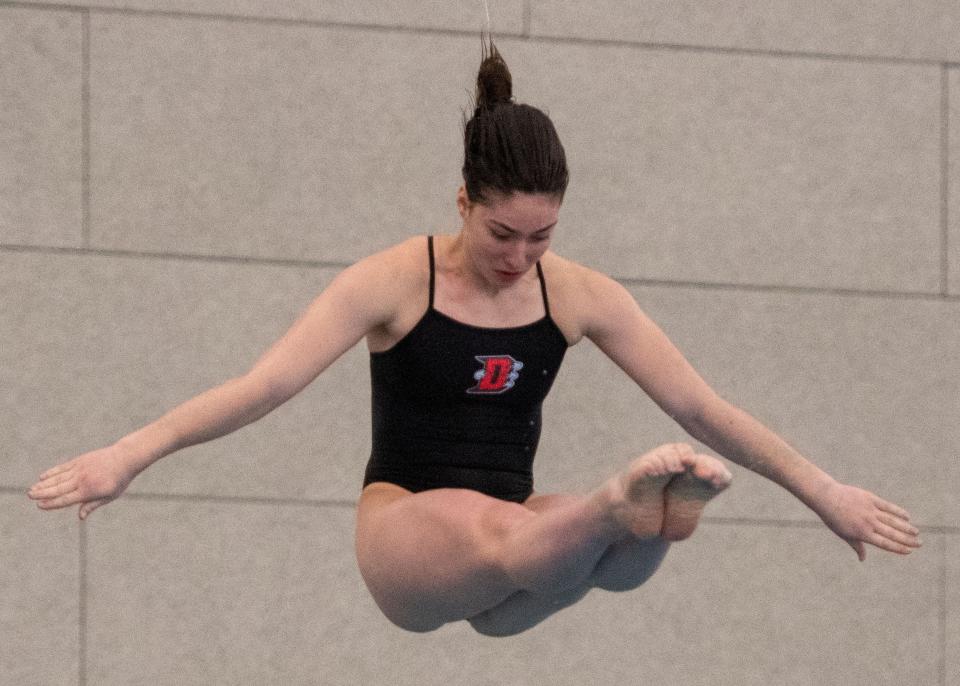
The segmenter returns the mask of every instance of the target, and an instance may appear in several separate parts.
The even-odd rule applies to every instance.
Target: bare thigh
[[[468,618],[500,603],[519,589],[504,572],[497,558],[497,543],[503,533],[535,514],[522,505],[498,500],[474,491],[459,489],[436,489],[415,494],[392,484],[376,483],[368,486],[361,496],[357,514],[356,551],[359,568],[371,595],[387,618],[402,628],[413,631],[430,631],[448,622]]]
[[[666,551],[667,544],[659,539],[644,541],[625,537],[594,498],[568,495],[536,496],[521,504],[503,501],[466,489],[438,489],[415,493],[391,484],[373,483],[363,491],[358,509],[356,549],[360,571],[376,603],[388,618],[403,629],[426,632],[453,621],[483,617],[484,633],[514,633],[520,626],[545,617],[580,598],[592,587],[621,590],[641,584],[654,572]]]
[[[647,539],[638,539],[631,535],[625,535],[622,539],[610,545],[598,562],[584,588],[584,593],[591,588],[599,588],[605,590],[619,592],[636,589],[650,578],[658,569],[669,549],[670,543],[659,537]],[[565,493],[555,494],[540,494],[534,493],[523,505],[532,511],[540,513],[581,500],[586,496]]]
[[[640,539],[626,533],[621,539],[612,541],[588,569],[586,575],[578,585],[549,592],[518,591],[497,605],[469,618],[470,625],[481,634],[498,637],[515,635],[524,632],[565,608],[577,603],[594,588],[617,592],[631,590],[640,586],[657,571],[669,548],[669,542],[659,537]],[[539,516],[552,510],[582,503],[586,496],[559,494],[540,495],[534,494],[523,505]]]

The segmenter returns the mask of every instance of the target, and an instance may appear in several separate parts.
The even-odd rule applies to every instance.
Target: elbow
[[[709,396],[703,397],[694,402],[688,402],[683,404],[671,414],[677,423],[692,437],[702,442],[716,418],[719,412],[728,403],[715,393],[711,393]]]
[[[242,384],[254,404],[265,407],[268,412],[285,402],[290,396],[284,387],[273,379],[251,371],[235,379],[237,383]]]

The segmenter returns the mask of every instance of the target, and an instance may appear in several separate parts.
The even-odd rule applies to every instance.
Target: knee
[[[447,623],[430,613],[422,612],[410,607],[398,609],[380,601],[374,598],[382,613],[395,627],[418,634],[425,634],[438,629]]]
[[[635,590],[644,584],[652,575],[655,570],[652,570],[647,573],[642,575],[624,575],[620,576],[608,575],[601,576],[592,582],[593,586],[602,590],[620,593]]]
[[[406,631],[416,633],[428,633],[437,630],[446,623],[441,621],[426,620],[423,618],[406,618],[408,617],[393,618],[388,616],[387,618],[397,627]]]
[[[477,633],[492,637],[506,637],[520,634],[536,626],[549,617],[583,599],[591,589],[585,584],[564,592],[547,594],[540,594],[523,591],[518,591],[500,604],[469,618],[468,622]]]
[[[600,561],[591,576],[589,582],[593,587],[612,592],[624,592],[633,590],[644,584],[659,568],[670,546],[670,542],[658,538],[647,541],[638,542],[627,548],[611,549]]]
[[[525,632],[537,624],[539,624],[539,621],[531,622],[525,622],[514,620],[506,620],[502,617],[496,617],[487,613],[483,613],[474,617],[468,618],[468,622],[473,629],[479,634],[493,638],[503,638],[515,636]]]
[[[466,619],[471,627],[478,633],[485,636],[497,638],[514,636],[524,632],[542,621],[546,615],[537,607],[527,607],[533,595],[524,591],[519,591],[499,605]]]
[[[499,619],[493,619],[489,613],[485,612],[467,619],[471,627],[478,633],[485,636],[497,638],[512,636],[521,633],[525,630],[510,623],[506,623]]]

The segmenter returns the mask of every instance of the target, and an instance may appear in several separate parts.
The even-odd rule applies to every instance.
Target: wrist
[[[170,447],[171,441],[163,435],[163,429],[155,424],[152,424],[129,434],[118,440],[114,445],[123,457],[124,461],[138,472],[142,471],[172,451]]]
[[[828,474],[817,468],[815,473],[806,479],[797,497],[806,505],[819,514],[822,508],[836,499],[836,489],[842,485]]]

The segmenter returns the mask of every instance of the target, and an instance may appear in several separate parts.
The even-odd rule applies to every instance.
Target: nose
[[[507,265],[511,271],[521,271],[527,266],[527,254],[526,247],[523,241],[514,241],[511,244],[507,253]]]
[[[510,262],[519,268],[523,268],[533,262],[538,247],[533,242],[521,239],[510,242],[508,253],[508,258]]]

